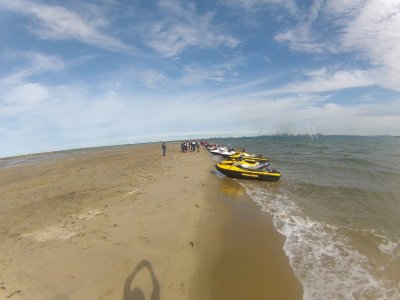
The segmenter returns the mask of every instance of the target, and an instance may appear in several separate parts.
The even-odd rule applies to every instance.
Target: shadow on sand
[[[156,276],[149,261],[144,259],[137,265],[133,271],[127,278],[125,282],[124,289],[123,300],[145,300],[145,296],[143,290],[139,287],[134,285],[134,280],[138,273],[143,272],[148,272],[150,276],[152,283],[152,290],[150,300],[160,300],[160,285]]]

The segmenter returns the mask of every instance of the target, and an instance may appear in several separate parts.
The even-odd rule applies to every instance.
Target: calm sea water
[[[286,237],[284,248],[293,270],[303,287],[305,299],[400,299],[400,138],[390,137],[328,136],[319,136],[318,140],[305,136],[269,136],[250,138],[220,139],[212,141],[224,145],[230,144],[237,149],[245,147],[247,152],[257,153],[270,158],[272,167],[283,173],[279,182],[266,182],[238,180],[262,211],[271,216],[278,231]]]

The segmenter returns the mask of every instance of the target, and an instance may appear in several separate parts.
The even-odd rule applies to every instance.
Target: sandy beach
[[[231,179],[218,177],[214,173],[213,160],[208,152],[202,149],[199,153],[181,153],[179,144],[167,144],[167,155],[163,158],[160,144],[151,144],[82,150],[47,159],[33,160],[0,168],[0,299],[243,299],[301,299],[302,293],[301,287],[291,270],[283,250],[283,239],[276,231],[268,217],[261,213],[246,195],[242,187]]]

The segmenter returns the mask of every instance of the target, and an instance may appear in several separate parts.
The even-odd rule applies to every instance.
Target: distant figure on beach
[[[162,145],[163,156],[165,156],[166,150],[166,146],[164,142]]]

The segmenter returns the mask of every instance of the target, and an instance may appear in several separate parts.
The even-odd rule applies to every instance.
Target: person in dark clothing
[[[163,156],[165,156],[166,150],[166,145],[164,142],[162,145]]]

